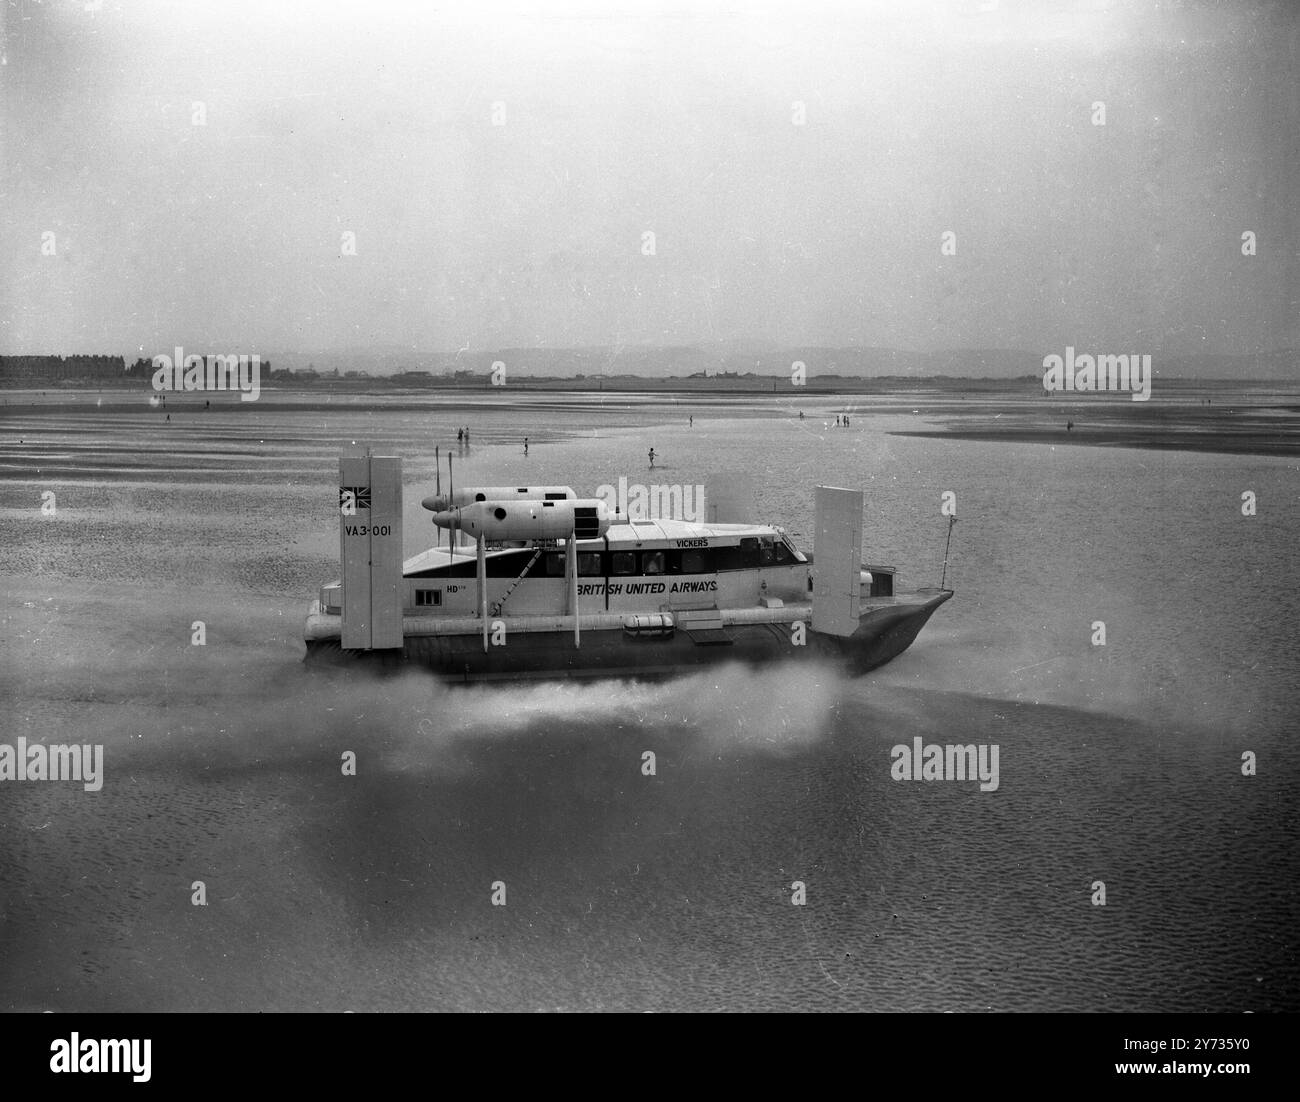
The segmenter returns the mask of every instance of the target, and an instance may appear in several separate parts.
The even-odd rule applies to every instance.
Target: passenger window
[[[771,565],[774,560],[774,554],[773,539],[766,537],[760,538],[759,553],[759,560],[762,565]]]
[[[775,555],[775,559],[778,564],[787,564],[793,561],[793,557],[784,542],[776,544],[774,549]]]
[[[598,551],[594,553],[579,553],[578,560],[579,574],[583,576],[599,576],[603,573],[602,568],[601,555]]]
[[[664,551],[659,551],[642,552],[642,574],[647,575],[658,575],[664,573]]]
[[[723,571],[738,569],[741,565],[739,549],[735,546],[719,546],[712,549],[713,559],[713,569]]]
[[[755,567],[759,565],[758,539],[750,537],[740,539],[740,558],[742,567]]]
[[[684,551],[682,555],[682,574],[699,574],[707,572],[706,554],[701,551]]]
[[[565,563],[565,556],[559,552],[547,553],[546,560],[546,572],[548,576],[557,577],[561,577],[566,574]]]
[[[631,552],[614,552],[612,556],[612,573],[616,575],[631,575],[635,573],[635,554]]]

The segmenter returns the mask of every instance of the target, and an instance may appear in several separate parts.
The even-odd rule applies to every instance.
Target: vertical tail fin
[[[342,646],[346,649],[375,649],[400,648],[403,644],[402,617],[403,598],[402,575],[402,460],[398,457],[364,455],[339,458],[340,538],[343,579]]]
[[[859,628],[863,497],[862,491],[818,486],[816,490],[816,522],[813,567],[814,576],[812,629],[822,633],[839,636],[850,636]]]

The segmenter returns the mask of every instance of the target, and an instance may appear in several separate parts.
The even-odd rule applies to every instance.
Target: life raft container
[[[623,630],[629,636],[635,638],[643,638],[664,637],[673,635],[675,630],[674,620],[671,614],[661,613],[659,614],[638,614],[625,617],[623,621]]]

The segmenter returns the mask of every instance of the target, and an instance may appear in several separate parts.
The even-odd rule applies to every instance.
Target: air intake
[[[573,509],[574,521],[574,533],[576,539],[598,539],[601,534],[597,509],[593,507],[578,506]]]

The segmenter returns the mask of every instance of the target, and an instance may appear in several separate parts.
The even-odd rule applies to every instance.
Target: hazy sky
[[[1168,353],[1266,351],[1300,344],[1300,4],[1067,0],[923,0],[843,5],[584,2],[580,4],[172,2],[0,0],[0,352],[302,351],[385,345],[430,350],[754,340],[790,345],[879,345],[920,350],[974,346]],[[1242,232],[1257,234],[1257,256],[1242,256]],[[940,254],[944,231],[956,233],[956,256]],[[1105,126],[1093,125],[1094,101],[1105,103]],[[643,255],[644,231],[655,233],[655,256]]]

